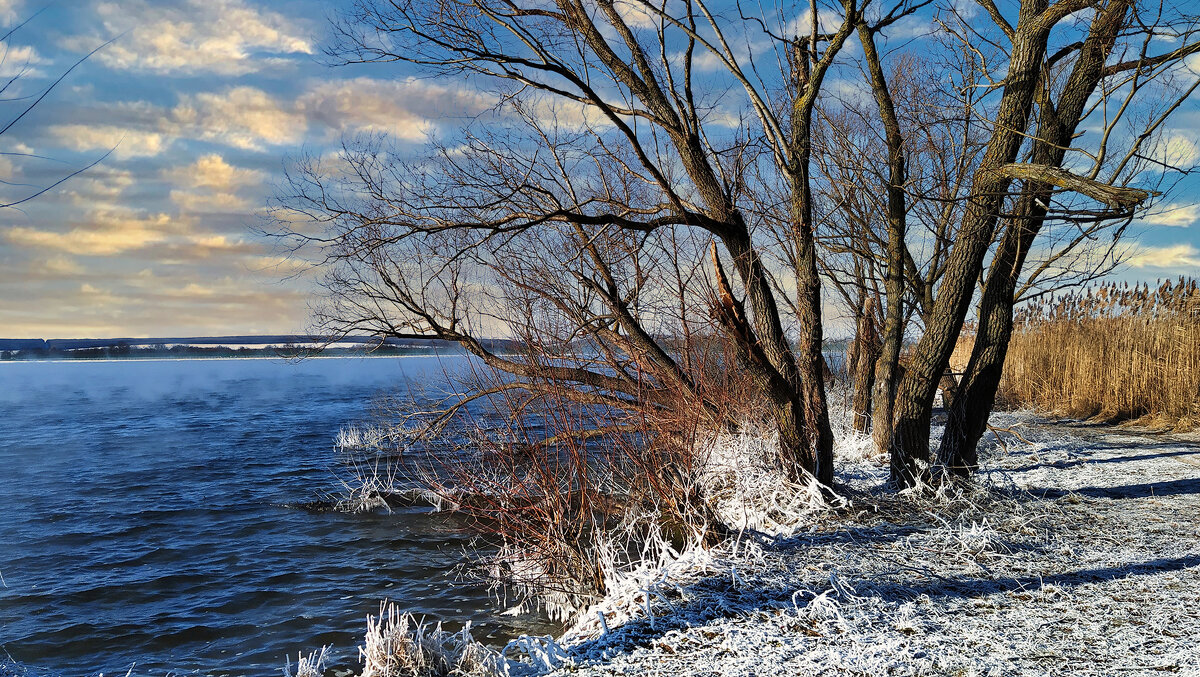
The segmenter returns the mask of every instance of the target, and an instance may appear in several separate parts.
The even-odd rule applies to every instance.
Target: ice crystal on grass
[[[769,490],[770,476],[750,462],[771,441],[733,435],[716,438],[699,485],[736,529],[730,538],[712,547],[680,546],[659,535],[641,539],[636,553],[615,531],[596,553],[608,593],[581,612],[560,640],[521,638],[500,651],[481,648],[469,668],[498,675],[541,674],[557,670],[584,677],[614,674],[727,675],[889,675],[1200,674],[1200,534],[1200,446],[1185,439],[1139,437],[1131,433],[1039,423],[1026,414],[998,414],[991,421],[998,432],[980,449],[984,467],[974,482],[896,496],[885,489],[887,469],[868,457],[841,457],[839,492],[847,498],[833,511],[803,484]],[[466,640],[410,618],[405,631],[413,648],[450,659],[425,658],[425,665],[453,664]],[[1019,430],[1019,440],[1002,430]]]
[[[580,664],[573,675],[660,673],[677,676],[750,674],[889,675],[1200,674],[1200,615],[1200,534],[1194,516],[1200,513],[1200,468],[1185,461],[1200,460],[1200,447],[1185,440],[1152,440],[1086,428],[1070,430],[1034,422],[1026,414],[993,416],[996,429],[1018,427],[1030,444],[991,441],[984,451],[985,470],[973,485],[901,498],[881,490],[887,470],[869,462],[842,468],[853,507],[835,519],[817,520],[791,538],[760,542],[752,559],[717,549],[708,565],[715,573],[682,584],[670,616],[634,619],[600,637],[572,645]]]
[[[283,671],[285,677],[323,677],[324,663],[326,659],[329,647],[323,647],[317,651],[312,652],[306,656],[302,654],[298,654],[294,673],[289,660]]]

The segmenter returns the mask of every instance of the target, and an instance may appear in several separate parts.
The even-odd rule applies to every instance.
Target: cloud
[[[1166,136],[1157,144],[1149,155],[1157,162],[1167,166],[1186,170],[1196,165],[1200,158],[1200,146],[1191,138],[1181,133],[1171,133]]]
[[[113,125],[103,125],[68,124],[51,126],[48,131],[61,147],[79,151],[113,150],[114,157],[121,159],[156,156],[163,152],[172,142],[172,138],[163,133],[142,131]]]
[[[179,185],[211,189],[216,191],[233,192],[244,187],[258,186],[266,179],[262,171],[238,168],[230,164],[219,154],[214,153],[199,157],[193,164],[165,171],[164,175]]]
[[[1187,205],[1176,203],[1171,203],[1157,208],[1141,220],[1150,225],[1163,226],[1188,227],[1200,219],[1200,204],[1193,204]]]
[[[67,184],[70,188],[64,194],[75,205],[93,208],[99,203],[114,205],[131,188],[139,184],[132,171],[104,164],[100,164],[90,169],[82,175],[74,178]]]
[[[303,114],[259,89],[242,86],[219,93],[202,93],[184,97],[181,103],[171,113],[176,124],[191,131],[195,138],[218,142],[232,147],[249,150],[265,150],[266,145],[287,145],[300,143],[305,137],[308,122]]]
[[[268,55],[313,54],[314,47],[299,23],[281,14],[247,6],[243,0],[186,0],[182,2],[165,2],[161,0],[126,0],[122,2],[102,2],[94,10],[108,35],[130,32],[95,57],[107,67],[122,70],[147,71],[160,74],[199,74],[242,75],[256,71],[269,64]]]
[[[0,0],[0,25],[7,26],[13,24],[18,18],[23,8],[23,0]]]
[[[64,277],[82,274],[85,270],[76,261],[68,257],[59,255],[51,257],[44,262],[43,267],[44,271],[54,275]]]
[[[360,131],[385,132],[396,138],[413,141],[423,140],[440,120],[457,117],[473,117],[491,108],[495,99],[472,89],[450,87],[415,78],[393,81],[367,78],[315,83],[298,99],[297,110],[315,126],[320,126],[331,132]]]
[[[42,73],[32,66],[45,62],[32,46],[22,45],[14,45],[6,41],[0,41],[0,76],[6,80],[16,77],[36,77]],[[3,20],[3,5],[0,3],[0,25],[8,25]]]
[[[1129,265],[1137,269],[1150,268],[1160,269],[1173,268],[1181,268],[1194,269],[1200,267],[1200,251],[1195,246],[1188,244],[1179,244],[1159,247],[1138,245],[1131,250],[1130,255],[1126,260]]]
[[[265,152],[273,148],[296,146],[313,137],[331,141],[346,132],[382,132],[402,140],[419,141],[437,127],[439,120],[473,117],[491,108],[495,99],[472,89],[449,87],[416,79],[393,81],[359,78],[350,80],[314,81],[293,97],[272,94],[252,86],[238,86],[219,91],[184,94],[169,108],[142,101],[94,104],[76,111],[71,120],[47,126],[40,138],[44,143],[76,151],[105,152],[113,148],[116,159],[146,158],[162,155],[182,140],[199,140],[241,150]]]
[[[54,250],[76,255],[99,256],[109,256],[143,248],[166,239],[173,227],[169,216],[165,214],[144,216],[124,210],[101,209],[91,214],[87,225],[80,225],[66,232],[61,232],[25,227],[11,227],[5,234],[7,240],[17,246]]]
[[[229,212],[246,212],[252,209],[251,201],[238,193],[245,188],[256,188],[264,182],[265,174],[261,171],[245,169],[230,165],[220,154],[210,154],[198,158],[193,164],[164,171],[163,176],[181,188],[169,191],[170,198],[182,211],[198,213]]]
[[[622,0],[616,0],[613,5],[621,18],[629,27],[636,29],[649,29],[656,28],[662,21],[661,17],[648,11],[645,5],[638,1]]]
[[[201,192],[192,192],[180,190],[172,190],[169,194],[171,200],[182,212],[193,213],[230,213],[234,212],[243,213],[252,210],[252,203],[247,199],[232,193],[207,191]]]

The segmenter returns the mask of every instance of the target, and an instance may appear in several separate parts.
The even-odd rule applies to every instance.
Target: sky
[[[487,107],[468,87],[418,77],[402,68],[381,66],[331,67],[320,55],[330,17],[340,6],[329,0],[0,0],[0,24],[10,28],[29,20],[0,45],[0,82],[18,76],[0,102],[0,119],[10,121],[26,102],[92,49],[113,40],[73,70],[35,110],[0,135],[0,195],[7,202],[49,186],[67,174],[99,161],[95,166],[33,200],[0,211],[0,337],[109,337],[292,333],[307,328],[314,283],[268,239],[258,234],[268,202],[291,158],[334,151],[345,134],[382,132],[417,151],[430,134],[450,133],[462,119]],[[1200,271],[1200,177],[1189,177],[1163,202],[1164,206],[1135,225],[1130,260],[1120,278],[1146,280]],[[1200,161],[1200,106],[1188,104],[1168,132],[1182,160]]]

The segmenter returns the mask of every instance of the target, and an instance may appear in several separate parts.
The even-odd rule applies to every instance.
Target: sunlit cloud
[[[191,129],[196,138],[218,142],[235,148],[264,151],[268,145],[298,144],[304,137],[308,125],[305,117],[265,92],[251,87],[237,87],[222,93],[202,93],[187,97],[172,112],[173,117],[180,125]]]
[[[1157,208],[1143,218],[1143,222],[1150,225],[1180,227],[1188,227],[1200,219],[1200,204],[1186,204],[1172,203]]]
[[[165,2],[161,0],[127,0],[123,2],[106,2],[96,5],[95,12],[108,35],[125,34],[95,57],[109,68],[167,74],[186,74],[209,73],[224,75],[243,75],[267,66],[265,55],[310,54],[315,50],[307,36],[308,31],[294,20],[276,12],[250,7],[242,0],[188,0],[184,2]]]
[[[158,156],[169,146],[171,138],[161,133],[140,131],[111,125],[90,126],[81,124],[55,125],[48,130],[50,135],[56,138],[63,147],[77,151],[113,151],[114,156],[119,159]]]
[[[164,176],[178,185],[203,188],[227,192],[232,192],[243,188],[259,186],[265,179],[265,174],[260,171],[240,168],[230,164],[221,155],[213,153],[201,156],[194,162],[186,166],[173,168],[164,172]]]
[[[247,189],[256,189],[264,182],[265,176],[262,172],[232,166],[219,154],[208,154],[189,165],[164,171],[163,177],[181,188],[169,191],[170,199],[182,212],[199,213],[248,213],[254,210],[256,204],[238,192]]]
[[[171,218],[166,214],[143,216],[123,211],[102,210],[92,214],[88,224],[63,232],[25,227],[14,227],[5,232],[5,238],[13,245],[42,249],[55,250],[69,254],[93,256],[109,256],[143,248],[151,244],[165,240],[171,227]]]
[[[1200,146],[1189,136],[1179,132],[1174,132],[1167,135],[1156,144],[1150,156],[1154,161],[1168,168],[1188,169],[1196,165],[1200,158]]]
[[[1165,246],[1155,246],[1135,245],[1131,248],[1129,257],[1125,260],[1130,266],[1140,269],[1178,269],[1194,271],[1200,267],[1200,250],[1190,244],[1177,244]]]
[[[394,81],[358,78],[314,84],[297,102],[297,109],[311,124],[331,133],[354,131],[384,132],[397,139],[416,141],[424,140],[439,121],[475,116],[491,108],[495,102],[493,98],[468,88],[457,89],[417,79]]]

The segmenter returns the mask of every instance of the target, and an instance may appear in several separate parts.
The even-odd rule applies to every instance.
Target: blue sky
[[[289,157],[332,152],[344,134],[384,132],[417,150],[428,134],[450,133],[463,118],[487,109],[487,100],[465,85],[422,79],[393,67],[331,68],[321,63],[320,50],[335,3],[327,0],[64,0],[51,4],[29,0],[0,0],[0,23],[9,26],[31,19],[1,46],[3,75],[21,75],[7,95],[36,93],[81,56],[112,37],[117,39],[80,66],[29,116],[0,137],[0,189],[6,202],[111,152],[98,166],[20,208],[0,211],[0,337],[189,335],[293,332],[305,329],[312,285],[254,229]],[[1158,212],[1137,225],[1125,279],[1150,279],[1200,271],[1200,177],[1184,179]],[[1200,161],[1200,107],[1191,103],[1176,117],[1168,137],[1181,160]],[[0,104],[6,121],[18,110],[19,101]]]

